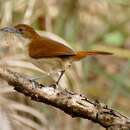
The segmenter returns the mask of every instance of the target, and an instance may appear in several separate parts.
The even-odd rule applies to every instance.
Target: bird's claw
[[[52,83],[54,84],[49,85],[49,87],[53,87],[55,90],[58,86],[57,87],[57,83]]]

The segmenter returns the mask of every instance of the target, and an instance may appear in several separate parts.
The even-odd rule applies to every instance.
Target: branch
[[[126,117],[108,107],[104,104],[97,101],[93,101],[89,100],[86,96],[69,91],[65,89],[57,88],[59,87],[53,86],[54,87],[45,86],[36,82],[34,82],[35,84],[35,89],[32,83],[33,82],[29,80],[19,74],[8,69],[4,67],[0,67],[0,78],[1,78],[7,81],[10,85],[14,86],[14,89],[19,92],[24,94],[25,95],[38,102],[46,103],[47,104],[58,108],[65,112],[73,117],[79,117],[91,120],[92,121],[99,124],[104,127],[108,130],[130,130],[130,119],[129,119]]]

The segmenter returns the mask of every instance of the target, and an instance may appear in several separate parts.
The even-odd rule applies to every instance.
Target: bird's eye
[[[23,32],[23,29],[21,28],[17,29],[21,32]]]

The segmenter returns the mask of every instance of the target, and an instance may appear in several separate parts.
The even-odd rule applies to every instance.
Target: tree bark
[[[8,82],[8,84],[12,85],[16,91],[17,91],[23,94],[38,102],[42,102],[60,109],[61,110],[70,115],[73,117],[78,117],[88,119],[94,122],[99,124],[108,130],[130,130],[130,119],[129,119],[123,115],[116,111],[110,108],[106,105],[105,104],[98,101],[92,101],[90,100],[84,95],[69,91],[69,90],[59,88],[59,87],[54,85],[50,86],[45,86],[37,82],[33,82],[27,79],[23,76],[4,67],[0,66],[0,78],[3,79]]]

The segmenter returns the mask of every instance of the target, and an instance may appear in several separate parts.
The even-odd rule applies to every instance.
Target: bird
[[[86,57],[90,56],[101,55],[110,55],[113,53],[109,52],[92,50],[88,51],[86,50],[76,51],[68,45],[67,45],[60,41],[58,41],[48,37],[42,36],[36,32],[34,28],[29,25],[25,24],[17,24],[17,25],[10,27],[5,27],[1,29],[0,30],[1,31],[7,32],[10,33],[14,33],[20,39],[21,39],[23,46],[24,44],[25,49],[25,53],[27,56],[29,61],[36,66],[42,70],[50,74],[52,73],[56,73],[60,72],[60,74],[57,80],[55,81],[56,85],[58,85],[60,80],[64,74],[66,70],[70,68],[73,62],[79,61]]]

